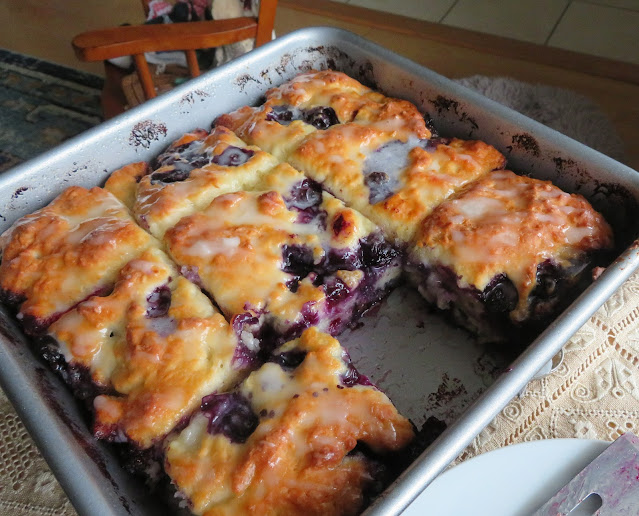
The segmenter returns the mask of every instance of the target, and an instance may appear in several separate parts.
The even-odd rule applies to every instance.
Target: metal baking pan
[[[243,105],[257,103],[266,90],[308,69],[339,69],[388,95],[408,99],[433,117],[437,129],[444,135],[483,139],[504,152],[513,171],[552,181],[567,191],[581,193],[606,215],[623,243],[618,259],[512,364],[506,363],[437,316],[428,314],[420,297],[408,288],[397,289],[375,314],[364,318],[360,327],[339,337],[361,370],[387,392],[398,408],[420,426],[430,414],[446,421],[448,428],[365,513],[372,515],[397,515],[437,476],[556,353],[568,339],[590,316],[639,266],[639,245],[632,245],[639,198],[639,174],[593,150],[462,87],[429,70],[353,34],[333,28],[310,28],[291,33],[79,136],[49,152],[0,176],[0,231],[7,229],[14,220],[45,205],[69,185],[100,186],[111,171],[127,163],[150,159],[186,130],[209,126],[217,116]],[[112,448],[95,441],[88,430],[85,415],[61,381],[37,359],[11,317],[0,306],[0,382],[80,515],[163,514],[152,496],[120,467]]]

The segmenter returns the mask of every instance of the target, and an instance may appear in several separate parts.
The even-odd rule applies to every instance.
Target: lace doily
[[[0,514],[10,516],[34,515],[51,516],[72,516],[76,513],[62,489],[48,467],[4,393],[0,389]]]
[[[520,395],[511,401],[491,423],[475,439],[461,456],[461,460],[510,444],[541,439],[562,438],[580,438],[612,441],[627,431],[639,432],[639,273],[635,273],[590,319],[563,348],[564,354],[563,362],[553,374],[531,381]]]

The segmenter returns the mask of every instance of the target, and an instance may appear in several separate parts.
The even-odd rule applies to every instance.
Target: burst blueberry
[[[201,407],[202,411],[209,421],[207,429],[211,435],[222,434],[235,443],[244,443],[256,429],[260,421],[253,411],[249,402],[245,397],[237,393],[225,393],[223,394],[212,394],[202,399]]]
[[[230,145],[220,154],[213,157],[211,162],[221,166],[234,166],[232,167],[240,166],[246,163],[254,154],[253,150],[236,147]]]
[[[318,107],[305,111],[304,116],[304,121],[318,129],[323,130],[328,128],[334,125],[339,124],[339,120],[333,108],[329,107]]]
[[[147,302],[148,306],[146,316],[150,318],[156,318],[165,316],[168,312],[171,304],[171,291],[168,285],[163,285],[153,290],[153,291],[147,298]]]
[[[192,168],[174,168],[170,170],[162,172],[155,172],[150,176],[151,180],[151,184],[164,183],[166,184],[183,181],[189,178]]]
[[[488,311],[494,313],[498,313],[509,312],[515,309],[517,305],[519,297],[517,290],[512,281],[504,274],[500,274],[493,278],[484,290],[482,295]]]

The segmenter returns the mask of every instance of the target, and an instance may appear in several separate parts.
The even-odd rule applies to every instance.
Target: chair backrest
[[[261,0],[258,19],[251,17],[169,24],[159,24],[132,26],[123,26],[86,32],[73,37],[72,45],[78,58],[84,61],[105,61],[109,59],[129,55],[133,56],[136,67],[146,98],[150,99],[156,96],[152,76],[144,54],[148,52],[184,50],[191,77],[200,75],[196,54],[196,49],[211,48],[226,45],[254,37],[256,47],[270,41],[273,30],[277,0]],[[143,8],[148,11],[148,0],[141,0]]]

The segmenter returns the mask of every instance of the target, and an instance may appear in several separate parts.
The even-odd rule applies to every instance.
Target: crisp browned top
[[[120,439],[125,436],[142,448],[146,448],[168,433],[182,417],[196,408],[202,396],[214,390],[227,388],[237,381],[237,373],[231,364],[237,341],[228,324],[204,294],[197,287],[181,276],[165,254],[159,250],[151,248],[125,266],[119,274],[113,291],[107,296],[90,298],[49,327],[49,333],[59,345],[59,349],[69,364],[84,366],[90,371],[92,380],[103,389],[116,392],[111,396],[100,396],[94,400],[96,434],[101,437]]]
[[[102,288],[112,284],[121,267],[154,243],[154,239],[136,225],[125,207],[113,195],[97,187],[90,190],[75,186],[68,189],[47,206],[21,219],[2,235],[0,243],[3,253],[0,269],[0,288],[24,299],[19,317],[31,316],[41,321],[56,316]]]
[[[240,138],[273,154],[280,159],[285,159],[306,136],[318,130],[303,120],[295,120],[283,124],[269,118],[273,109],[285,105],[295,114],[314,108],[329,107],[333,109],[341,124],[348,123],[356,119],[368,119],[383,120],[394,119],[400,114],[407,119],[415,132],[426,139],[430,134],[419,111],[410,103],[389,98],[371,90],[343,73],[328,70],[319,72],[313,71],[299,75],[292,80],[267,92],[265,103],[257,107],[243,107],[232,113],[223,115],[217,119],[216,124],[228,127],[236,132]]]
[[[294,293],[287,285],[292,276],[283,270],[283,246],[301,246],[311,250],[315,263],[320,264],[331,249],[358,248],[359,240],[377,230],[374,224],[329,194],[323,193],[320,207],[326,214],[324,227],[319,219],[304,224],[298,221],[299,212],[287,208],[285,199],[294,184],[304,180],[304,176],[287,165],[279,165],[260,185],[270,190],[240,191],[219,196],[203,211],[184,218],[164,236],[171,256],[181,265],[196,268],[203,285],[228,317],[248,311],[262,312],[268,308],[268,315],[278,321],[292,323],[300,318],[302,307],[320,312],[327,300],[323,287],[314,285],[312,276],[304,278]],[[351,281],[361,279],[361,274]]]
[[[292,371],[286,371],[274,363],[267,363],[248,377],[237,390],[248,399],[254,412],[261,415],[259,425],[244,444],[234,443],[222,434],[211,435],[207,430],[207,417],[197,414],[186,429],[169,442],[166,457],[167,472],[180,491],[192,501],[194,513],[210,516],[227,516],[239,514],[290,515],[341,515],[356,514],[363,503],[362,489],[373,479],[362,456],[349,454],[360,441],[378,453],[397,451],[409,444],[414,435],[411,423],[400,415],[385,395],[372,386],[343,387],[341,377],[348,371],[343,359],[344,351],[336,340],[314,329],[309,329],[299,339],[284,346],[283,351],[297,350],[308,352],[302,364]]]
[[[612,248],[612,230],[602,216],[581,196],[564,192],[549,182],[516,175],[509,171],[496,171],[469,186],[458,195],[440,205],[424,223],[417,236],[415,254],[421,262],[447,264],[461,277],[463,282],[482,290],[496,274],[505,273],[519,291],[519,304],[512,317],[524,316],[529,292],[535,287],[537,266],[546,259],[552,259],[562,266],[570,265],[571,260],[593,250]]]
[[[387,235],[404,243],[411,240],[421,221],[440,203],[469,182],[494,169],[502,168],[505,164],[505,157],[493,147],[483,142],[454,139],[431,143],[419,138],[400,116],[395,123],[354,123],[331,127],[326,131],[314,133],[305,139],[289,158],[291,164],[326,186],[328,190],[370,218],[384,229]],[[366,175],[380,170],[387,175],[391,196],[371,203],[371,189]]]

